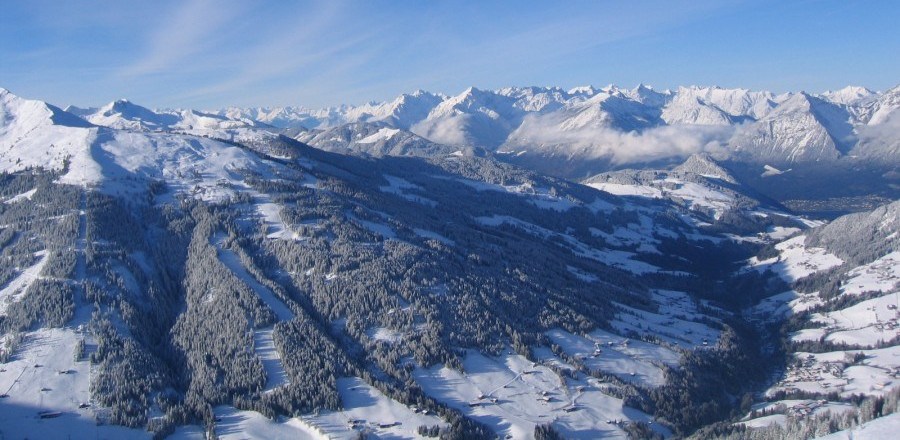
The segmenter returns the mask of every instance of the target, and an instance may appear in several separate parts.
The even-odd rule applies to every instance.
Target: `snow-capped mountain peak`
[[[716,178],[729,183],[737,184],[737,180],[724,168],[713,159],[709,154],[703,153],[699,153],[690,156],[686,161],[674,169],[674,171],[692,173],[706,177]]]
[[[25,133],[39,126],[52,125],[75,127],[91,127],[89,123],[57,107],[42,101],[24,99],[0,87],[0,133],[8,133],[12,131],[21,130]]]
[[[799,92],[789,97],[756,123],[739,129],[731,143],[739,148],[744,155],[759,160],[781,163],[828,160],[834,160],[848,153],[856,143],[855,133],[851,124],[851,116],[847,111],[836,105],[803,92]]]
[[[844,105],[849,105],[858,104],[864,101],[867,101],[876,96],[876,93],[864,87],[851,85],[835,91],[827,91],[822,94],[822,97],[834,103]]]
[[[663,93],[655,91],[652,87],[640,83],[637,87],[627,92],[627,96],[643,104],[654,107],[660,107],[664,106],[671,96],[671,93]]]
[[[572,88],[567,92],[569,95],[585,97],[589,97],[594,95],[599,91],[595,87],[591,85],[585,86],[580,86]]]
[[[92,114],[82,115],[85,119],[97,125],[120,129],[151,130],[157,130],[166,129],[175,124],[179,119],[177,115],[157,113],[147,108],[133,103],[126,99],[119,99],[102,107]]]
[[[226,197],[233,191],[229,188],[239,182],[243,173],[248,172],[264,175],[269,167],[244,149],[222,142],[184,134],[147,132],[143,121],[140,117],[155,119],[177,117],[180,122],[188,121],[201,125],[210,120],[221,122],[218,118],[191,111],[176,113],[157,113],[123,100],[108,104],[92,115],[101,122],[110,123],[110,127],[96,125],[41,101],[24,99],[7,92],[0,94],[0,172],[14,172],[33,167],[60,172],[59,182],[96,187],[108,193],[124,193],[144,190],[150,180],[163,180],[181,190],[202,198],[215,199]]]
[[[866,107],[866,111],[869,115],[866,123],[869,125],[877,125],[882,124],[891,119],[897,121],[896,112],[900,107],[900,85],[888,90],[870,102]]]

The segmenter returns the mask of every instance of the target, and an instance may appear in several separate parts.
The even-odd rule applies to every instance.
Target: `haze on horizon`
[[[273,2],[197,0],[126,4],[108,1],[62,2],[42,1],[6,3],[0,23],[0,85],[20,95],[64,105],[95,106],[122,97],[147,106],[209,108],[232,105],[247,106],[297,105],[315,107],[383,100],[418,89],[454,94],[468,87],[490,88],[533,85],[572,87],[585,84],[633,86],[643,82],[661,89],[693,84],[770,90],[776,92],[803,90],[817,92],[853,84],[880,90],[896,85],[900,70],[900,33],[895,22],[900,4],[889,1],[864,2],[827,0],[789,2],[728,0],[615,2],[567,2],[559,6],[536,2],[355,2],[339,1]]]

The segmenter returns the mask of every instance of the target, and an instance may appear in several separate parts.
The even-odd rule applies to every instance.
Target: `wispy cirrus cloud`
[[[83,0],[76,2],[34,0],[5,4],[0,23],[0,84],[29,96],[64,103],[101,105],[104,100],[126,97],[150,106],[301,105],[312,107],[390,99],[400,93],[420,89],[453,94],[469,86],[493,88],[515,85],[653,84],[663,88],[696,83],[780,90],[839,88],[851,82],[875,88],[892,86],[898,61],[884,55],[897,47],[897,27],[891,19],[899,6],[876,8],[855,7],[839,0],[820,0],[814,9],[805,3],[770,0],[644,0],[637,2],[602,0],[481,2],[393,0],[157,0],[153,2],[125,2],[110,0]]]
[[[222,31],[244,13],[250,2],[227,2],[212,0],[190,0],[181,4],[164,20],[159,28],[151,32],[143,52],[139,58],[117,73],[125,77],[134,77],[176,69],[180,63],[190,62],[190,57],[223,48],[219,47]]]

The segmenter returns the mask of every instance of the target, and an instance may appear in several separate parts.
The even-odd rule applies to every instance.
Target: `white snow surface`
[[[148,180],[164,180],[176,190],[206,200],[220,200],[234,193],[232,186],[240,184],[245,173],[254,173],[268,178],[276,164],[261,160],[248,151],[232,145],[201,137],[168,133],[125,131],[93,126],[75,116],[41,102],[22,99],[3,90],[0,94],[0,171],[11,172],[31,167],[59,170],[68,169],[59,180],[64,183],[97,187],[107,193],[128,193],[137,188],[143,188]]]
[[[429,206],[436,206],[437,202],[419,195],[410,193],[410,190],[422,191],[423,188],[399,177],[388,175],[383,175],[384,179],[388,181],[388,185],[378,187],[380,191],[397,195],[407,200]]]
[[[761,272],[769,269],[783,278],[786,282],[792,282],[816,272],[826,270],[844,263],[840,258],[828,252],[823,248],[809,247],[805,245],[806,236],[800,235],[777,244],[775,248],[779,251],[780,256],[761,261],[754,257],[749,260],[749,267]]]
[[[843,402],[833,402],[804,399],[788,399],[772,402],[762,402],[753,405],[752,409],[756,411],[766,411],[772,414],[750,419],[752,412],[746,416],[740,424],[753,428],[765,427],[774,424],[784,425],[789,417],[800,418],[819,416],[828,413],[835,415],[854,410],[856,406]]]
[[[35,254],[39,257],[37,262],[31,266],[20,270],[19,274],[0,289],[0,316],[6,315],[6,310],[10,304],[14,303],[21,299],[29,287],[36,279],[40,278],[40,274],[48,261],[47,251],[41,251]]]
[[[10,362],[3,364],[0,373],[0,394],[8,394],[8,397],[0,399],[0,432],[4,438],[78,439],[99,438],[126,438],[149,439],[150,435],[145,431],[110,425],[98,425],[95,418],[103,416],[103,409],[92,404],[89,389],[91,370],[90,362],[86,360],[75,362],[74,349],[77,341],[86,336],[75,329],[67,327],[55,329],[44,329],[24,333],[24,342]],[[43,419],[38,416],[40,412],[59,413],[57,417]],[[88,408],[78,408],[83,403],[90,404]]]
[[[423,414],[393,400],[358,378],[339,378],[337,383],[343,409],[339,411],[327,411],[295,417],[281,417],[271,420],[256,412],[239,410],[223,405],[213,409],[218,420],[215,431],[221,439],[298,440],[353,440],[360,432],[375,438],[406,439],[420,439],[417,430],[419,426],[447,426],[438,416]],[[171,438],[201,440],[205,438],[201,426],[181,426]]]
[[[33,189],[22,193],[21,193],[11,197],[3,202],[7,204],[12,204],[22,200],[31,200],[37,189]]]
[[[849,279],[843,283],[841,289],[844,293],[851,294],[857,294],[874,291],[883,292],[887,292],[900,289],[900,251],[894,251],[868,264],[856,268],[848,272]]]
[[[658,338],[668,344],[685,348],[693,348],[714,345],[719,337],[719,330],[710,327],[702,321],[711,318],[701,313],[687,293],[668,290],[653,290],[650,298],[659,305],[657,313],[650,312],[630,307],[620,304],[616,304],[620,310],[611,324],[620,333],[624,334],[632,331],[650,337]]]
[[[463,360],[464,373],[441,366],[415,369],[413,376],[426,393],[440,401],[489,426],[502,437],[509,435],[513,438],[532,438],[535,425],[550,423],[566,438],[579,439],[608,438],[627,438],[621,426],[608,422],[634,420],[651,421],[650,417],[639,411],[624,406],[622,401],[604,393],[607,385],[593,378],[563,379],[546,366],[533,363],[521,356],[509,353],[493,358],[470,350]]]
[[[355,141],[358,143],[376,143],[384,140],[388,140],[400,132],[400,129],[393,129],[385,127],[380,129],[376,132],[362,139]]]
[[[522,196],[527,198],[528,202],[542,208],[558,211],[565,211],[579,205],[575,201],[560,196],[554,195],[549,188],[536,187],[528,181],[528,183],[504,185],[461,178],[455,180],[478,191],[490,191],[505,192]],[[602,210],[607,208],[603,205],[604,201],[597,199],[592,206],[593,209],[597,209]]]
[[[818,313],[811,316],[810,321],[823,324],[827,327],[824,332],[827,341],[865,346],[871,346],[880,342],[889,341],[900,334],[900,328],[896,326],[900,315],[898,308],[900,300],[900,292],[864,301],[849,307],[832,312]]]
[[[760,320],[775,320],[783,318],[786,315],[802,312],[824,303],[818,296],[818,292],[812,293],[800,293],[792,290],[780,293],[764,299],[750,310]]]
[[[853,428],[846,430],[830,434],[822,437],[818,437],[818,440],[883,440],[892,438],[896,438],[898,431],[900,431],[900,413],[896,413],[875,419]]]
[[[258,412],[240,410],[227,406],[220,406],[213,408],[217,421],[215,427],[215,432],[218,438],[225,440],[246,440],[250,439],[269,440],[326,440],[330,438],[300,418],[294,417],[290,418],[280,417],[275,420],[270,420]],[[202,427],[195,425],[190,425],[177,428],[174,434],[167,438],[178,440],[204,440],[206,437]]]
[[[790,368],[782,379],[766,392],[771,394],[779,390],[789,391],[798,390],[826,394],[834,391],[845,397],[855,394],[882,395],[897,386],[894,372],[900,369],[900,347],[893,346],[880,349],[852,350],[821,353],[811,353],[799,352],[793,354],[800,362],[799,366]],[[862,353],[867,357],[862,362],[840,369],[847,363],[847,359],[858,353]]]
[[[775,424],[784,426],[787,421],[787,416],[783,414],[774,414],[755,418],[741,423],[750,428],[756,428],[767,427]]]
[[[694,210],[711,210],[716,219],[724,212],[732,208],[735,202],[732,196],[709,186],[670,176],[641,185],[604,182],[587,182],[586,185],[615,195],[647,198],[652,199],[669,199]]]
[[[418,228],[413,228],[413,232],[417,235],[424,238],[438,241],[446,245],[451,246],[455,245],[454,241],[442,235],[432,231]]]
[[[264,389],[265,392],[269,392],[280,386],[289,383],[289,379],[282,362],[281,357],[274,344],[273,335],[274,327],[266,327],[266,328],[254,330],[254,351],[259,358],[266,372],[266,383]]]
[[[248,272],[240,258],[236,253],[222,246],[221,238],[214,238],[211,243],[216,247],[220,261],[236,276],[256,293],[259,297],[275,314],[279,320],[286,321],[293,319],[294,315],[290,308],[281,300],[267,287],[262,284]]]
[[[645,386],[654,387],[664,384],[665,379],[661,365],[666,364],[673,366],[679,362],[681,356],[670,349],[641,341],[632,341],[627,338],[600,330],[595,331],[584,337],[576,335],[558,329],[547,332],[547,336],[565,352],[582,360],[587,367],[614,375],[627,382],[634,382]],[[598,354],[597,347],[601,347]]]
[[[338,378],[338,389],[344,410],[323,412],[318,415],[303,416],[303,421],[314,427],[328,438],[343,440],[355,439],[358,432],[364,432],[378,438],[413,439],[421,438],[417,432],[418,426],[446,426],[445,422],[435,415],[426,415],[391,399],[359,378]],[[350,422],[354,420],[361,421],[354,426]],[[393,426],[386,426],[398,423]]]
[[[612,183],[588,183],[587,185],[608,193],[621,196],[632,196],[661,199],[663,196],[661,191],[655,187],[643,185],[636,185]]]

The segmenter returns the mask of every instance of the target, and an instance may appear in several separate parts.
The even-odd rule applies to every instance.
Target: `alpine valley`
[[[858,86],[817,94],[697,87],[660,91],[643,85],[630,89],[616,87],[467,89],[456,97],[419,91],[386,102],[318,109],[298,107],[152,110],[122,99],[99,108],[61,107],[0,92],[0,438],[267,438],[303,439],[408,438],[485,439],[700,438],[704,439],[889,438],[900,423],[900,86],[878,93]]]

